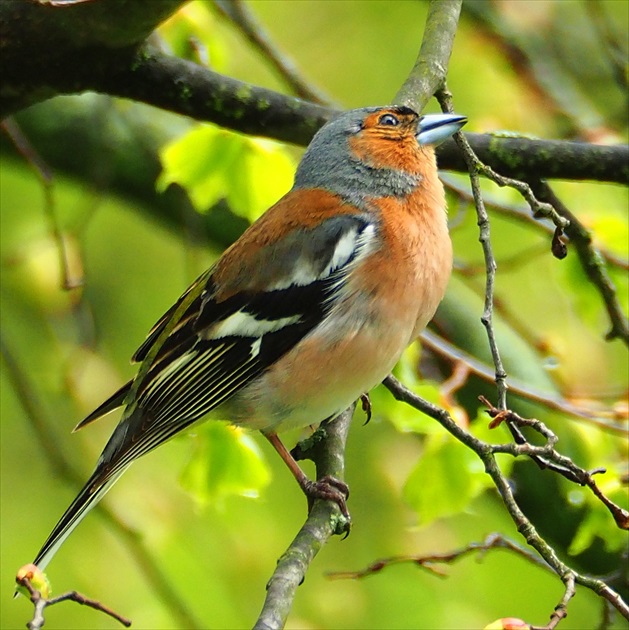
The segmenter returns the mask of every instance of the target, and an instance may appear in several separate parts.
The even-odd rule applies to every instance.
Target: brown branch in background
[[[442,382],[439,388],[441,399],[447,406],[451,408],[455,406],[454,394],[466,384],[471,372],[469,365],[462,361],[455,361],[453,364],[453,369],[451,374],[446,380]]]
[[[438,422],[455,438],[475,452],[484,464],[485,470],[490,476],[509,514],[517,529],[529,545],[535,549],[543,559],[564,582],[572,575],[576,583],[589,589],[606,600],[629,621],[629,607],[619,594],[602,580],[579,573],[559,559],[554,549],[540,535],[532,523],[521,510],[514,496],[512,486],[499,468],[495,453],[528,454],[520,445],[514,444],[493,445],[477,438],[458,425],[447,411],[419,397],[390,375],[385,379],[384,384],[398,401],[403,402],[424,413]],[[531,453],[547,454],[549,448],[527,445]]]
[[[17,584],[25,588],[29,593],[31,602],[34,604],[34,611],[32,619],[27,624],[28,630],[39,630],[45,625],[44,611],[46,608],[64,601],[73,601],[81,605],[87,606],[104,613],[116,620],[126,627],[130,627],[132,622],[115,611],[96,600],[88,598],[76,591],[71,591],[55,597],[50,598],[44,597],[40,591],[35,588],[31,582],[32,577],[25,575],[16,577]]]
[[[0,353],[6,368],[5,372],[30,424],[33,434],[56,477],[64,483],[76,488],[83,486],[83,477],[73,469],[64,456],[62,447],[55,431],[51,430],[45,419],[45,414],[40,402],[26,375],[5,342],[4,338],[0,335]],[[142,536],[132,529],[109,508],[102,502],[95,506],[94,511],[104,517],[108,524],[124,542],[155,592],[168,608],[181,627],[199,629],[204,627],[187,608],[184,602],[162,572],[151,553],[144,544]]]
[[[444,83],[456,33],[462,4],[462,0],[430,0],[420,51],[415,64],[410,74],[394,98],[395,103],[408,105],[420,113],[440,86]]]
[[[213,4],[232,24],[238,28],[241,32],[266,60],[273,66],[277,73],[298,97],[322,105],[330,105],[332,100],[312,85],[302,76],[292,60],[275,45],[257,18],[242,0],[214,0]]]
[[[528,208],[522,205],[510,204],[493,199],[490,195],[484,193],[484,201],[487,208],[491,208],[492,212],[551,236],[554,234],[555,228],[543,221],[535,219],[531,214]],[[444,173],[440,173],[440,177],[446,189],[454,194],[462,201],[473,203],[473,197],[469,189],[458,182],[460,178]],[[607,263],[625,271],[629,271],[629,261],[620,257],[606,249],[601,248],[597,251]],[[579,223],[575,217],[575,223]],[[629,152],[626,157],[629,159]]]
[[[608,273],[600,253],[593,244],[591,234],[570,210],[560,200],[549,185],[543,180],[530,181],[532,189],[537,197],[552,205],[556,212],[568,222],[565,231],[576,251],[583,270],[602,298],[611,323],[611,328],[606,336],[607,341],[619,338],[629,347],[629,322],[621,307],[617,297],[615,287]]]
[[[462,559],[473,554],[478,554],[480,562],[489,551],[499,549],[507,550],[524,558],[529,562],[545,570],[552,572],[551,568],[536,555],[508,538],[498,533],[492,533],[481,542],[473,542],[454,551],[424,555],[408,555],[394,556],[375,561],[364,569],[353,571],[342,571],[327,573],[328,577],[332,579],[359,579],[376,574],[393,565],[400,564],[412,564],[428,570],[439,577],[448,577],[439,565],[448,565],[453,564]]]
[[[327,575],[332,579],[359,579],[376,574],[389,567],[396,564],[412,564],[428,570],[438,577],[447,577],[447,573],[441,568],[442,564],[450,565],[472,554],[478,554],[480,562],[490,550],[502,549],[512,552],[544,570],[553,571],[550,567],[531,552],[498,533],[491,534],[481,543],[474,542],[456,550],[449,552],[417,556],[411,555],[395,556],[376,561],[364,569],[357,571],[332,572]],[[566,586],[562,598],[552,612],[549,623],[544,626],[529,625],[530,630],[553,630],[563,618],[567,617],[567,604],[576,592],[574,576],[571,572],[563,580]]]
[[[63,289],[70,290],[81,287],[84,279],[81,274],[74,278],[73,276],[63,233],[58,221],[54,197],[54,178],[53,171],[38,153],[22,132],[18,124],[11,117],[0,122],[0,126],[10,139],[16,149],[31,168],[41,183],[44,195],[44,213],[48,223],[50,234],[56,245],[57,249]]]
[[[614,410],[597,408],[593,409],[576,405],[563,397],[540,391],[515,378],[510,377],[509,390],[512,394],[554,410],[585,420],[602,430],[618,435],[627,436],[627,425],[610,423],[619,416]],[[489,383],[494,382],[494,375],[491,367],[475,357],[457,347],[430,330],[425,330],[420,337],[422,345],[454,364],[463,363],[468,367],[469,372]]]
[[[480,319],[486,330],[490,349],[495,368],[495,379],[498,396],[498,406],[506,410],[507,375],[502,362],[496,340],[493,325],[493,310],[495,273],[497,267],[490,240],[490,221],[483,200],[480,184],[479,171],[479,162],[462,134],[458,133],[453,137],[462,152],[468,168],[478,221],[479,231],[479,240],[482,246],[486,269],[486,281],[484,311]],[[453,112],[452,99],[445,82],[436,95],[444,111]]]

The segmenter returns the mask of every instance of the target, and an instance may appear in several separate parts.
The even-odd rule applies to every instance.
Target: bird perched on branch
[[[444,190],[438,178],[433,146],[459,130],[467,121],[461,116],[448,114],[420,116],[408,107],[392,106],[346,111],[318,131],[300,162],[292,189],[262,216],[204,273],[158,321],[132,359],[141,363],[137,375],[79,424],[81,428],[119,406],[124,406],[123,416],[105,447],[90,478],[48,537],[34,562],[42,570],[70,533],[132,462],[208,414],[263,432],[280,454],[309,498],[333,499],[347,517],[346,485],[332,477],[310,482],[281,442],[277,432],[314,424],[339,414],[386,377],[404,351],[431,319],[444,294],[452,266],[452,250],[447,228]]]

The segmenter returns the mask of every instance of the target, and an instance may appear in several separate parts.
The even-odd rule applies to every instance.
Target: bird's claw
[[[346,502],[349,497],[349,486],[342,481],[332,476],[328,475],[315,481],[307,480],[302,487],[304,493],[308,499],[309,511],[311,510],[315,500],[318,499],[335,502],[343,515],[349,523],[351,519]]]
[[[369,395],[368,393],[364,393],[360,396],[361,406],[363,411],[366,415],[366,419],[364,425],[368,424],[370,422],[372,415],[372,407]]]

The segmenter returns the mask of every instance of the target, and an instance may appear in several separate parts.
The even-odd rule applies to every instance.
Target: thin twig
[[[42,185],[44,197],[44,211],[48,224],[50,234],[56,245],[63,290],[71,290],[83,286],[83,277],[74,278],[72,272],[64,236],[57,215],[54,196],[54,178],[53,171],[34,148],[13,118],[9,117],[2,121],[0,125],[17,150],[34,172]]]
[[[425,569],[440,577],[444,577],[448,575],[435,565],[446,564],[452,564],[474,553],[478,553],[480,561],[488,551],[498,549],[508,550],[522,557],[539,567],[552,572],[551,568],[536,555],[508,538],[496,533],[488,535],[483,542],[474,542],[453,551],[423,555],[406,555],[394,556],[378,560],[363,569],[355,571],[341,571],[327,573],[328,577],[332,579],[360,579],[380,572],[384,569],[395,564],[412,564]]]
[[[496,445],[492,447],[494,453],[499,452],[508,452],[515,456],[523,454],[530,457],[542,469],[547,468],[563,476],[570,481],[590,488],[595,496],[606,506],[612,515],[618,527],[622,529],[629,529],[629,512],[614,503],[602,493],[596,484],[593,475],[605,472],[604,468],[589,472],[576,465],[571,459],[559,453],[555,448],[558,438],[544,423],[536,419],[526,419],[511,410],[501,410],[495,407],[484,397],[480,395],[479,399],[487,406],[487,413],[493,419],[489,428],[494,428],[503,422],[507,424],[517,444]],[[529,427],[544,437],[546,441],[545,446],[537,446],[530,444],[518,429],[522,427]]]
[[[214,4],[221,14],[231,21],[256,48],[261,55],[269,61],[279,75],[298,97],[323,105],[330,105],[332,100],[312,85],[301,75],[293,61],[275,45],[264,28],[259,21],[242,0],[214,0]]]
[[[133,622],[112,609],[98,601],[87,597],[76,591],[71,591],[52,598],[46,598],[33,586],[29,577],[25,576],[16,578],[16,582],[28,590],[31,602],[34,604],[33,618],[27,623],[28,630],[39,630],[45,625],[44,610],[48,607],[64,601],[73,601],[81,605],[87,606],[104,613],[116,620],[126,627],[130,627]]]
[[[479,231],[479,240],[482,246],[486,269],[486,281],[484,311],[480,319],[486,330],[490,349],[495,368],[495,379],[498,396],[498,406],[502,409],[506,409],[507,376],[497,344],[493,325],[494,291],[495,274],[497,266],[492,249],[490,237],[490,224],[488,215],[484,205],[480,184],[479,171],[479,162],[462,134],[458,133],[453,137],[463,153],[468,168],[478,221]],[[436,95],[444,111],[453,112],[452,99],[445,83]]]
[[[27,377],[5,342],[4,338],[0,333],[0,354],[5,365],[7,376],[30,424],[33,434],[46,458],[56,477],[72,487],[81,487],[83,483],[82,476],[67,462],[57,435],[44,420],[45,414],[40,402]],[[200,623],[188,609],[159,567],[151,552],[146,548],[142,536],[132,529],[102,502],[95,505],[95,511],[102,515],[124,542],[159,597],[169,609],[182,627],[191,628],[204,628],[204,624]]]

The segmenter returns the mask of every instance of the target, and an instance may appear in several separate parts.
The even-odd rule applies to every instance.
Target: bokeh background
[[[32,557],[78,488],[51,460],[66,462],[86,479],[117,418],[114,414],[76,434],[69,433],[78,421],[135,372],[128,361],[152,324],[191,282],[290,182],[301,148],[228,136],[215,128],[137,104],[89,94],[55,99],[20,113],[15,122],[54,173],[50,187],[4,135],[1,141],[1,246],[2,298],[0,626],[23,628],[32,610],[25,598],[12,600],[14,572]],[[358,411],[349,438],[346,466],[354,528],[347,540],[332,539],[315,560],[297,597],[288,628],[481,628],[499,617],[517,617],[542,625],[563,593],[561,581],[541,568],[502,550],[460,560],[442,578],[411,564],[397,565],[362,580],[331,580],[326,573],[360,569],[383,557],[451,551],[498,531],[517,540],[518,535],[477,460],[430,421],[378,390],[373,394],[374,418],[366,427]],[[286,469],[262,438],[210,423],[174,440],[132,467],[104,501],[128,529],[124,535],[96,511],[79,526],[48,569],[56,594],[75,588],[133,619],[135,628],[179,628],[193,623],[202,628],[247,628],[257,616],[275,563],[304,520],[305,501]],[[551,257],[548,232],[514,216],[525,208],[517,193],[485,184],[498,263],[496,320],[507,371],[524,389],[584,410],[581,418],[517,396],[509,400],[521,413],[540,418],[561,436],[560,449],[584,468],[607,467],[600,486],[626,508],[627,354],[622,341],[604,341],[609,324],[599,295],[587,281],[572,251],[563,262]],[[628,3],[619,1],[523,0],[465,3],[447,80],[458,112],[469,116],[468,132],[505,131],[541,137],[609,143],[627,142],[626,75]],[[295,61],[302,74],[341,108],[389,103],[415,63],[428,4],[408,1],[268,1],[248,4],[273,39]],[[516,464],[503,457],[524,510],[561,555],[581,571],[602,575],[622,569],[627,540],[588,492],[526,462]],[[465,195],[465,178],[447,173],[456,270],[433,331],[490,366],[481,322],[484,275],[475,214]],[[161,45],[236,78],[282,91],[288,89],[256,49],[210,2],[192,2],[159,29]],[[627,313],[628,198],[625,186],[553,181],[557,194],[593,233]],[[441,385],[452,373],[451,362],[418,347],[408,350],[397,375],[424,396],[443,405],[479,436],[497,441],[508,439],[500,428],[491,434],[475,397],[494,391],[483,379],[470,377],[452,394]],[[68,603],[47,610],[46,628],[113,628],[119,625],[99,613]],[[601,621],[602,602],[591,592],[579,588],[561,628],[595,628]],[[64,291],[55,223],[63,234],[71,280],[83,279],[83,287]],[[135,549],[147,552],[175,595],[166,599]],[[192,202],[176,187],[158,196],[172,181],[186,189]],[[213,146],[233,147],[230,159]],[[303,434],[284,436],[290,445]],[[628,627],[615,618],[612,628]]]

